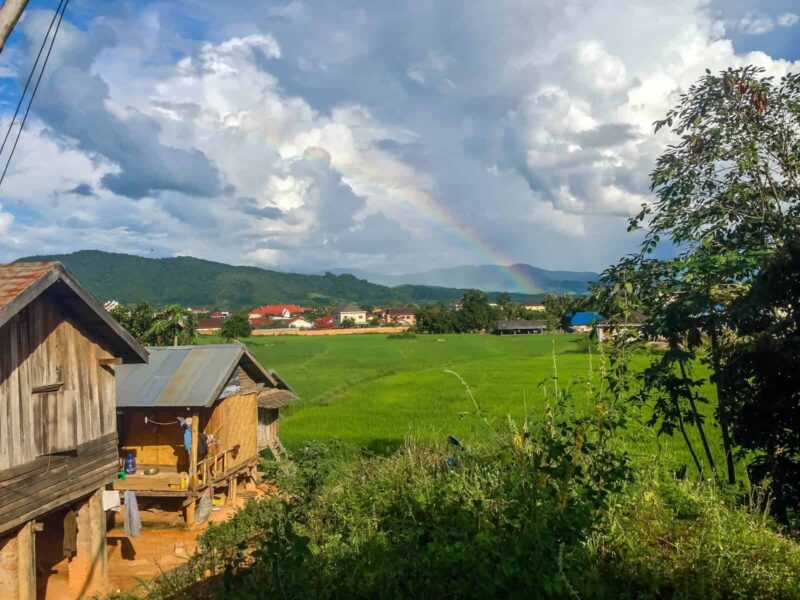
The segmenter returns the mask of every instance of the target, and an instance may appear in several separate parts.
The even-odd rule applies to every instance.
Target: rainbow
[[[499,265],[505,267],[510,289],[518,290],[525,293],[536,293],[538,289],[537,282],[521,270],[511,258],[489,245],[472,226],[466,224],[451,210],[428,195],[410,193],[402,195],[399,199],[415,207],[425,220],[446,233],[451,238],[470,251],[479,264]],[[378,188],[385,189],[381,182],[351,171],[344,172],[337,168],[342,176],[342,180],[349,185],[355,183],[358,188]],[[305,151],[303,158],[329,166],[330,158],[326,151],[315,152],[310,148]]]

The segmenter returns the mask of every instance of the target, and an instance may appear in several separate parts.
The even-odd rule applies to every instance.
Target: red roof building
[[[327,316],[321,317],[314,320],[314,329],[333,329],[333,318],[331,314]]]
[[[294,314],[298,314],[304,311],[303,307],[296,305],[265,305],[254,309],[249,312],[249,318],[253,319],[274,316],[289,317]]]

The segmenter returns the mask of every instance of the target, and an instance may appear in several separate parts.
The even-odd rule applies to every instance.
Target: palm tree
[[[171,342],[175,345],[182,344],[191,344],[195,336],[196,321],[194,315],[181,306],[174,304],[163,307],[156,311],[150,326],[143,337],[146,342],[155,345],[165,345]]]

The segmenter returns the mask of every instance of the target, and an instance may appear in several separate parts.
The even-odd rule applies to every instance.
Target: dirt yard
[[[142,580],[147,580],[184,563],[196,550],[196,539],[207,527],[209,522],[221,522],[231,517],[237,509],[244,505],[246,499],[238,498],[236,503],[213,509],[207,523],[189,528],[184,524],[178,510],[162,510],[157,507],[148,509],[140,505],[142,528],[139,538],[129,538],[125,536],[122,515],[117,516],[114,522],[109,521],[107,538],[108,550],[108,591],[132,590],[141,585]],[[41,543],[37,541],[37,577],[38,599],[43,600],[64,600],[70,598],[68,583],[67,561],[61,557],[61,538],[54,519],[53,528],[53,540],[43,537]]]

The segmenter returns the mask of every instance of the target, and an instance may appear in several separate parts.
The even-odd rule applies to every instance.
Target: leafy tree
[[[754,482],[769,482],[773,500],[773,508],[783,522],[796,521],[800,500],[800,363],[800,239],[793,239],[755,278],[747,295],[735,302],[731,309],[731,318],[740,336],[727,356],[725,377],[729,389],[733,436],[739,446],[750,456],[749,475]]]
[[[224,321],[220,331],[221,336],[229,340],[235,340],[248,337],[252,334],[253,326],[246,312],[232,314]]]
[[[651,177],[656,199],[631,220],[629,230],[648,228],[639,253],[627,257],[604,273],[600,283],[606,300],[621,289],[651,316],[644,333],[668,340],[672,359],[659,366],[665,375],[647,382],[663,391],[669,375],[697,356],[707,361],[718,400],[715,416],[722,434],[728,482],[735,482],[733,423],[742,417],[733,408],[726,364],[738,331],[731,319],[731,306],[748,293],[750,284],[770,258],[798,232],[798,174],[800,78],[789,74],[777,84],[757,67],[743,67],[712,75],[709,71],[681,97],[678,105],[656,124],[656,130],[668,128],[677,140],[658,160]],[[653,258],[655,251],[664,247],[671,258]],[[691,376],[681,374],[682,386],[690,385]]]
[[[144,334],[149,343],[153,345],[192,344],[196,334],[196,317],[180,305],[172,304],[155,311],[150,327]]]
[[[545,308],[545,316],[549,329],[554,330],[558,328],[567,329],[569,326],[569,318],[566,316],[579,308],[579,299],[575,296],[567,294],[558,295],[554,294],[547,294],[543,301]]]
[[[462,299],[462,307],[458,315],[458,320],[460,324],[459,330],[466,332],[483,331],[491,329],[497,321],[498,315],[494,312],[489,304],[488,297],[483,291],[473,289],[466,292]]]
[[[356,324],[354,319],[350,317],[347,317],[341,321],[341,328],[348,329],[353,328],[357,325]]]
[[[196,317],[180,305],[169,305],[159,309],[153,309],[147,301],[141,301],[135,305],[127,306],[122,305],[111,311],[111,315],[140,342],[146,345],[156,346],[178,344],[192,344],[196,333]]]
[[[155,311],[151,306],[148,301],[143,300],[134,305],[125,305],[121,304],[115,308],[110,312],[111,316],[121,324],[136,339],[144,343],[146,333],[150,328],[152,324]]]

